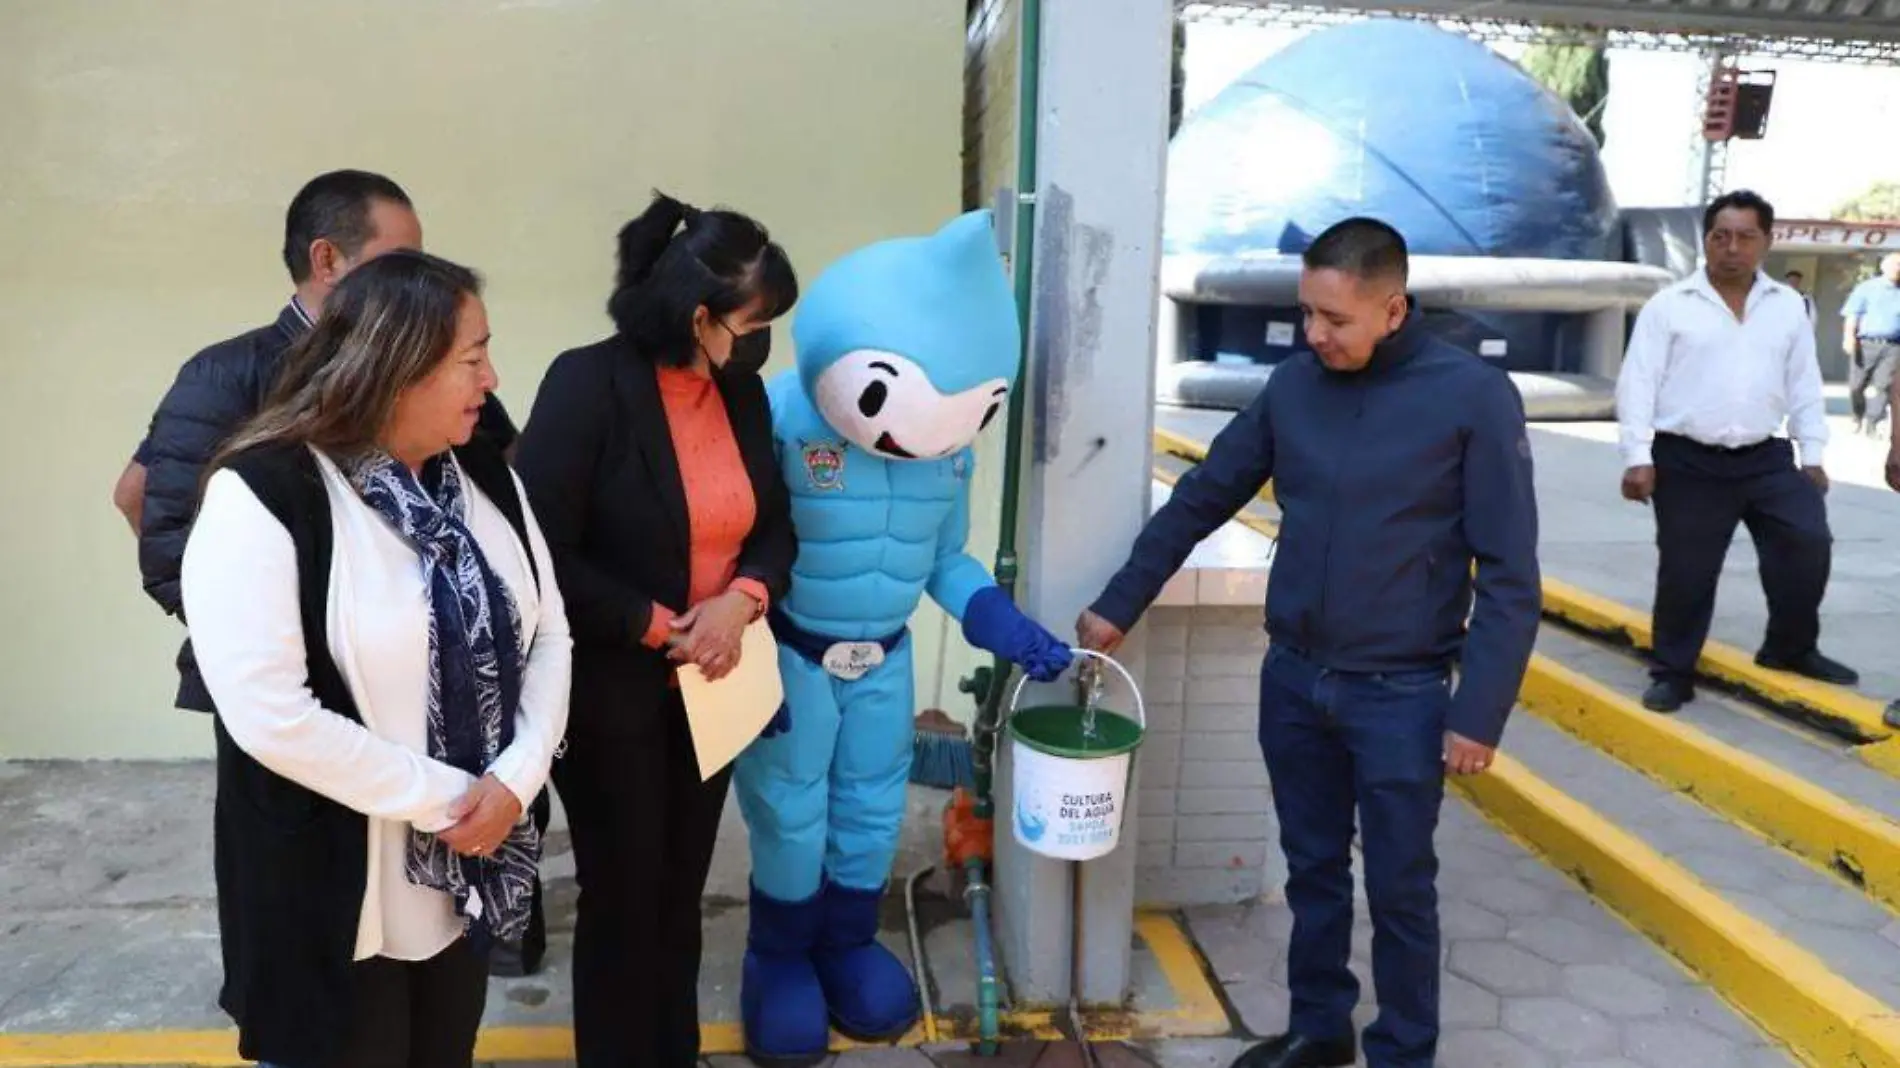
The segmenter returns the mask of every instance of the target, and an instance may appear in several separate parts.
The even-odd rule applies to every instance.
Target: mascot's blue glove
[[[1051,633],[1021,612],[999,586],[989,586],[976,593],[967,604],[962,621],[963,635],[971,644],[1018,664],[1030,678],[1040,682],[1052,681],[1067,669],[1073,658],[1072,650]]]
[[[788,703],[782,702],[774,717],[770,720],[761,733],[760,738],[772,738],[791,730],[791,715]]]

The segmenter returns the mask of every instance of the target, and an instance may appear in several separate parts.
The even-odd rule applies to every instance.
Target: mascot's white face
[[[813,399],[827,422],[861,448],[889,458],[904,460],[941,459],[969,445],[1000,412],[1007,401],[1008,382],[1000,377],[949,396],[938,391],[920,365],[898,354],[871,349],[859,349],[844,354],[818,376]]]

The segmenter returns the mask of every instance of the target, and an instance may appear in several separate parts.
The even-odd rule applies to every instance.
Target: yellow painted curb
[[[1772,764],[1678,720],[1645,711],[1628,698],[1545,656],[1534,655],[1520,691],[1520,703],[1536,714],[1671,789],[1685,792],[1707,808],[1753,829],[1836,876],[1857,884],[1871,897],[1900,910],[1900,824],[1866,810]]]
[[[1277,540],[1279,536],[1279,525],[1271,519],[1255,515],[1244,510],[1235,515],[1232,521],[1268,538]],[[1152,469],[1152,476],[1155,480],[1171,487],[1178,483],[1180,477],[1175,473],[1159,467]]]
[[[1893,732],[1883,721],[1884,705],[1851,690],[1756,666],[1750,653],[1712,640],[1706,643],[1696,668],[1700,674],[1738,689],[1770,706],[1829,731],[1861,742],[1888,738]],[[1544,614],[1563,620],[1578,629],[1647,650],[1654,646],[1647,614],[1548,577],[1543,582]]]
[[[1883,741],[1858,746],[1854,751],[1857,756],[1871,766],[1900,778],[1900,738],[1890,738]]]
[[[1153,432],[1153,448],[1156,453],[1168,455],[1196,464],[1204,460],[1209,446],[1197,440],[1167,429],[1157,428]],[[1272,484],[1270,480],[1258,495],[1258,499],[1271,504],[1275,501]]]
[[[1232,1026],[1219,993],[1206,970],[1201,956],[1176,918],[1168,914],[1146,912],[1137,915],[1135,929],[1153,955],[1173,996],[1175,1008],[1136,1015],[1143,1026],[1160,1025],[1165,1036],[1202,1037],[1228,1034]]]
[[[222,1068],[249,1064],[238,1056],[234,1030],[152,1030],[58,1034],[0,1033],[0,1068],[84,1068],[102,1065],[177,1065]],[[1085,1024],[1091,1041],[1116,1041],[1136,1038],[1201,1037],[1227,1034],[1233,1029],[1219,996],[1203,968],[1199,955],[1174,915],[1146,911],[1136,917],[1135,931],[1145,941],[1173,995],[1174,1007],[1146,1012],[1086,1012]],[[573,1034],[569,1027],[498,1026],[481,1029],[474,1058],[479,1062],[564,1061],[574,1057]],[[1005,1039],[1064,1039],[1059,1013],[1045,1008],[1003,1013],[1000,1030]],[[745,1052],[741,1025],[724,1021],[701,1024],[702,1055],[739,1055]],[[938,1011],[939,1041],[975,1042],[979,1037],[974,1019],[952,1018]],[[892,1045],[916,1048],[927,1041],[923,1023]],[[874,1048],[834,1035],[833,1052]]]
[[[1764,1030],[1792,1047],[1807,1063],[1835,1068],[1900,1068],[1900,1014],[1831,972],[1821,960],[1717,896],[1686,870],[1501,754],[1487,774],[1454,780],[1454,788],[1495,821],[1526,842],[1651,939],[1671,952]]]

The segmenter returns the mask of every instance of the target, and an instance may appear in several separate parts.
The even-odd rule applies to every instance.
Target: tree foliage
[[[1860,194],[1843,202],[1834,209],[1833,217],[1840,220],[1857,221],[1891,221],[1900,220],[1900,181],[1882,180],[1874,183]]]
[[[1520,64],[1529,75],[1564,101],[1584,123],[1600,146],[1606,141],[1603,118],[1610,91],[1609,64],[1605,42],[1544,41],[1528,48]]]

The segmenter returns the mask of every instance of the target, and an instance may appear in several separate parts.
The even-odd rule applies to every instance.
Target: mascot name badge
[[[823,665],[826,671],[834,677],[843,681],[856,681],[884,663],[885,655],[882,646],[874,642],[840,642],[829,646],[823,658]]]

